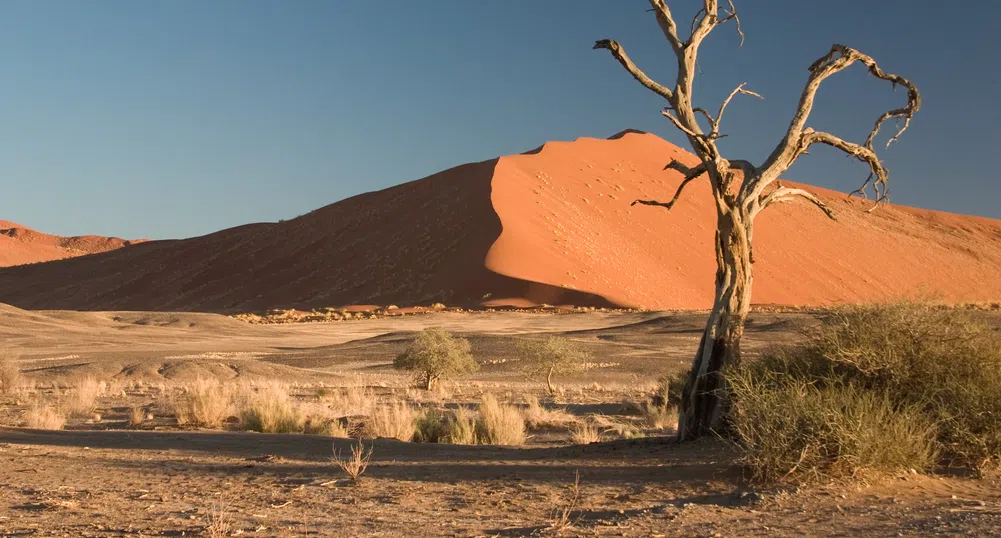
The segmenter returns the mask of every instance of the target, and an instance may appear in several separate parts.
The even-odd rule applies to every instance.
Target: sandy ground
[[[43,262],[109,251],[143,241],[130,241],[117,238],[90,235],[69,237],[56,236],[36,231],[16,223],[0,220],[0,267]]]
[[[404,390],[406,383],[389,365],[414,331],[429,325],[443,326],[469,337],[483,370],[454,384],[444,404],[474,400],[484,390],[514,398],[540,389],[513,369],[514,339],[555,332],[586,345],[605,366],[568,380],[559,405],[578,416],[600,413],[623,420],[621,400],[641,397],[660,373],[685,369],[705,315],[641,313],[536,314],[514,313],[441,314],[296,325],[253,325],[212,314],[28,312],[6,307],[1,311],[0,340],[21,353],[20,367],[35,383],[71,383],[87,373],[128,388],[99,400],[99,422],[72,421],[63,432],[15,428],[24,402],[6,399],[0,421],[0,536],[550,536],[554,510],[571,502],[567,487],[579,472],[580,493],[564,536],[721,536],[992,535],[1001,523],[1001,490],[997,476],[976,479],[944,472],[931,476],[903,475],[850,484],[766,487],[745,483],[736,455],[721,441],[679,445],[656,435],[584,445],[571,445],[562,432],[534,432],[524,447],[436,445],[375,439],[373,464],[359,483],[352,482],[329,461],[333,448],[346,448],[350,440],[308,435],[183,429],[162,418],[135,429],[124,425],[124,410],[157,384],[183,383],[197,375],[215,375],[225,379],[279,379],[304,386],[362,383],[380,390]],[[793,341],[812,318],[806,313],[759,313],[752,316],[746,339],[749,359],[768,346]]]

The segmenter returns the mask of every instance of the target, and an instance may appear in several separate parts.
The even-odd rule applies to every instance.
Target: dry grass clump
[[[417,418],[413,441],[427,443],[440,443],[470,445],[477,444],[476,429],[476,418],[474,413],[463,406],[460,406],[454,410],[427,409]]]
[[[26,424],[28,428],[51,430],[61,430],[65,425],[67,419],[65,414],[55,407],[39,403],[34,403],[27,411],[25,415]]]
[[[95,411],[97,398],[104,392],[104,384],[93,376],[85,376],[77,385],[66,400],[66,408],[71,416],[89,416]]]
[[[366,450],[361,439],[359,439],[357,444],[351,446],[351,456],[342,458],[339,450],[335,450],[332,458],[335,464],[342,470],[350,476],[352,480],[357,481],[366,471],[372,456],[374,449],[373,445]]]
[[[588,444],[600,442],[603,437],[603,431],[593,424],[589,422],[584,422],[570,426],[571,441],[575,444]]]
[[[397,401],[388,402],[376,408],[374,412],[369,416],[364,429],[366,434],[371,437],[381,437],[392,438],[407,442],[413,439],[415,432],[415,411],[410,405],[403,401]]]
[[[730,421],[737,438],[746,449],[748,462],[758,478],[779,478],[786,475],[845,475],[868,469],[887,470],[903,468],[928,469],[940,461],[980,469],[1001,457],[1001,336],[968,312],[914,303],[837,307],[822,316],[820,326],[802,346],[777,350],[728,374],[733,402]]]
[[[560,428],[576,421],[576,417],[564,409],[551,409],[542,405],[537,397],[533,395],[525,396],[527,406],[524,411],[524,416],[527,426],[532,429],[553,428]]]
[[[565,499],[557,504],[551,513],[549,529],[554,535],[559,536],[563,532],[573,527],[579,521],[580,517],[574,517],[574,513],[577,508],[580,498],[580,480],[579,471],[576,471],[574,482],[568,487]]]
[[[234,406],[233,389],[215,379],[198,377],[188,388],[186,396],[176,399],[174,403],[174,409],[179,424],[194,424],[205,427],[218,427],[232,414]]]
[[[134,405],[129,408],[127,416],[127,421],[129,426],[134,427],[140,426],[145,422],[147,413],[145,407],[141,405]]]
[[[305,431],[306,418],[298,404],[292,399],[284,386],[277,384],[267,384],[258,388],[256,392],[250,392],[247,396],[240,413],[241,423],[248,430],[266,433],[301,433]]]
[[[486,393],[482,397],[479,407],[479,415],[476,426],[476,436],[479,444],[504,445],[521,445],[525,443],[526,437],[525,419],[520,409],[514,406],[499,403],[495,396],[490,393]]]
[[[16,361],[17,357],[11,353],[6,351],[0,350],[0,395],[12,394],[18,391],[21,386],[21,373]]]
[[[320,396],[321,400],[328,404],[332,412],[340,416],[365,415],[370,415],[374,410],[378,402],[376,397],[373,392],[365,387],[358,386],[340,389],[325,389]]]

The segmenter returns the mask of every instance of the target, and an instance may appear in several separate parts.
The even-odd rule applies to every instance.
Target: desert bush
[[[517,407],[499,403],[494,394],[486,393],[482,397],[479,407],[479,415],[476,426],[476,436],[479,443],[497,445],[523,445],[526,439],[524,414]]]
[[[412,371],[425,389],[431,390],[440,379],[476,372],[479,367],[471,355],[469,340],[454,337],[451,333],[439,328],[429,328],[421,331],[403,353],[397,356],[393,363],[394,368]]]
[[[332,458],[335,464],[355,481],[359,480],[367,469],[374,450],[374,445],[366,449],[360,438],[357,443],[351,447],[351,456],[342,458],[339,450],[335,450]]]
[[[11,353],[0,349],[0,395],[5,394],[11,394],[17,391],[21,385],[21,375],[19,367],[17,365],[17,357]]]
[[[427,409],[417,418],[413,441],[427,443],[441,443],[471,445],[477,443],[476,432],[476,419],[472,412],[461,406],[454,410]]]
[[[549,428],[560,428],[577,420],[575,416],[563,409],[553,409],[547,408],[541,404],[538,398],[533,395],[525,396],[527,406],[524,411],[524,416],[527,426],[532,429]]]
[[[553,382],[554,376],[560,376],[583,370],[592,358],[592,354],[575,343],[565,338],[557,336],[551,336],[541,341],[532,340],[518,342],[517,346],[522,357],[520,363],[522,371],[531,378],[544,381],[550,395],[555,395],[557,390]]]
[[[683,390],[687,380],[688,372],[678,372],[680,373],[666,374],[658,379],[657,387],[652,396],[650,402],[651,406],[663,409],[674,408],[680,407]]]
[[[376,408],[365,424],[365,432],[371,437],[383,437],[392,438],[407,442],[413,439],[415,432],[415,411],[404,401],[392,401],[384,404]]]
[[[95,409],[97,399],[103,391],[103,383],[92,376],[83,377],[68,397],[66,401],[66,408],[71,416],[87,416],[92,414]]]
[[[57,408],[39,403],[34,403],[27,411],[25,415],[26,424],[28,428],[52,430],[59,430],[63,428],[66,422],[66,416]]]
[[[289,395],[286,388],[277,384],[266,384],[248,395],[240,412],[241,421],[244,427],[249,430],[267,433],[302,433],[305,429],[306,418],[299,406]]]
[[[188,389],[186,397],[175,399],[174,404],[174,411],[180,424],[192,423],[204,427],[218,427],[232,414],[234,405],[233,391],[231,387],[224,385],[215,379],[198,377]]]
[[[792,471],[809,474],[845,474],[866,468],[889,469],[903,467],[926,469],[938,461],[980,468],[1001,456],[1001,335],[967,312],[911,302],[878,305],[838,307],[826,312],[803,345],[771,351],[760,360],[729,372],[728,380],[732,393],[731,423],[739,441],[746,447],[753,470],[763,478]]]

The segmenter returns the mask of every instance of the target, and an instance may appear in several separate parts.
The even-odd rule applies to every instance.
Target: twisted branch
[[[761,200],[757,211],[759,212],[773,203],[781,203],[790,201],[796,198],[802,198],[817,206],[820,209],[832,220],[837,220],[835,213],[821,200],[811,193],[805,190],[797,188],[784,187],[778,181],[778,188]]]

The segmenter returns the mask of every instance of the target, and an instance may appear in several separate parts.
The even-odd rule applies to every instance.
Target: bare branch
[[[595,41],[593,50],[602,49],[608,49],[624,68],[639,82],[650,90],[666,99],[671,100],[673,96],[673,92],[666,87],[648,77],[644,72],[633,63],[619,43],[614,40],[606,40]]]
[[[676,160],[672,160],[663,170],[675,170],[681,172],[685,177],[677,189],[675,194],[669,202],[665,203],[652,200],[635,200],[629,205],[633,206],[637,204],[656,206],[663,207],[669,211],[680,197],[685,187],[693,180],[697,178],[706,172],[706,165],[703,163],[694,168],[690,168]]]
[[[715,120],[711,121],[712,132],[710,136],[719,134],[719,126],[726,108],[734,96],[738,94],[738,93],[753,96],[763,100],[763,96],[755,92],[745,89],[746,82],[736,87],[721,104]]]
[[[703,138],[705,136],[690,129],[683,124],[682,124],[680,120],[672,114],[668,108],[665,108],[661,113],[667,118],[680,130],[684,132],[689,136],[693,138]]]
[[[877,203],[886,199],[886,183],[888,175],[872,148],[872,143],[884,121],[890,118],[904,118],[904,125],[887,145],[897,139],[909,125],[910,120],[920,107],[921,102],[920,95],[915,85],[902,77],[884,72],[872,57],[846,46],[835,44],[829,51],[810,66],[810,76],[801,96],[796,113],[784,138],[763,165],[760,180],[751,185],[745,184],[741,194],[746,199],[758,198],[765,188],[783,172],[814,143],[823,143],[839,149],[869,164],[875,178],[872,184],[877,193]],[[898,84],[908,88],[908,104],[904,107],[886,112],[877,120],[864,145],[850,143],[828,133],[817,132],[804,128],[812,110],[817,91],[824,80],[850,66],[857,61],[866,65],[870,73],[880,79],[891,82],[895,88]]]
[[[688,47],[697,50],[702,41],[712,30],[719,23],[718,12],[718,0],[704,0],[704,5],[695,16],[692,27],[692,33],[686,45]]]
[[[669,8],[664,0],[650,0],[651,7],[656,14],[657,21],[663,32],[666,38],[671,45],[673,50],[678,53],[684,46],[677,32],[677,26]]]
[[[763,199],[760,203],[759,213],[773,203],[781,203],[790,201],[796,198],[802,198],[812,203],[822,210],[827,216],[833,220],[837,220],[835,213],[823,202],[813,194],[805,190],[797,188],[783,187],[779,181],[778,188]]]
[[[742,30],[741,22],[738,16],[733,0],[728,0],[730,8],[725,17],[719,21],[718,25],[724,24],[730,20],[735,20],[736,26],[736,30],[740,38],[740,46],[743,45],[745,38],[744,32]]]

